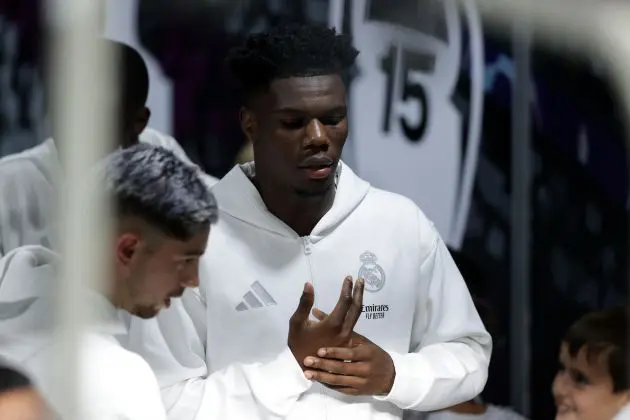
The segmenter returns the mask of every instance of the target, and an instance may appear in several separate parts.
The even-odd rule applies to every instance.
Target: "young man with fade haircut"
[[[219,201],[221,215],[201,262],[200,287],[158,317],[158,323],[132,322],[133,348],[144,356],[156,373],[172,420],[199,419],[197,408],[204,405],[204,377],[232,363],[273,360],[287,345],[287,322],[293,310],[292,302],[301,295],[304,280],[313,283],[318,309],[333,308],[337,294],[337,279],[351,273],[365,279],[365,303],[350,343],[330,342],[311,352],[288,343],[307,377],[317,381],[276,416],[293,420],[324,419],[400,420],[404,409],[435,410],[473,399],[485,386],[492,341],[478,316],[466,285],[435,228],[414,203],[404,197],[374,188],[356,175],[339,159],[348,134],[348,111],[342,74],[352,66],[358,53],[347,36],[337,34],[334,29],[312,25],[283,25],[264,33],[254,34],[228,56],[229,68],[244,88],[245,102],[239,114],[243,131],[254,147],[254,162],[236,167],[212,188]],[[324,323],[330,318],[319,309],[313,314]]]
[[[148,365],[137,355],[123,349],[120,344],[126,333],[126,322],[119,313],[118,308],[140,318],[150,318],[169,305],[172,298],[181,296],[186,287],[196,287],[198,283],[198,262],[205,249],[211,225],[218,218],[218,208],[214,197],[202,180],[198,169],[183,162],[171,152],[144,143],[115,151],[95,168],[90,187],[96,190],[105,188],[108,195],[113,201],[115,231],[111,250],[110,282],[102,293],[88,290],[81,291],[97,314],[98,322],[84,341],[81,356],[81,403],[90,419],[161,419],[165,417],[156,380]],[[54,357],[58,343],[51,334],[54,328],[54,297],[58,289],[56,281],[58,258],[54,252],[41,246],[25,246],[15,249],[0,260],[0,355],[21,366],[30,377],[54,410],[63,417],[59,403],[64,391],[59,389],[54,366]]]
[[[105,188],[114,203],[115,234],[113,240],[111,282],[105,294],[85,291],[85,297],[97,311],[99,322],[86,339],[82,364],[81,398],[89,419],[161,420],[166,416],[155,377],[142,357],[123,349],[131,314],[141,319],[150,319],[184,293],[185,288],[198,286],[199,258],[204,252],[212,224],[217,221],[218,209],[214,197],[201,178],[198,168],[187,165],[166,149],[140,144],[113,152],[98,168],[94,188]],[[57,255],[42,246],[26,246],[14,250],[0,260],[0,355],[25,368],[53,409],[60,410],[58,402],[64,391],[58,389],[52,368],[55,345],[50,333],[54,325],[54,302]],[[259,364],[234,365],[213,373],[205,382],[206,418],[249,418],[249,407],[266,404],[272,412],[281,411],[287,400],[307,389],[310,383],[288,349],[276,361],[263,366]],[[361,312],[363,287],[360,281],[352,291],[352,283],[346,279],[338,306],[330,322],[312,325],[306,322],[312,305],[312,286],[306,285],[294,317],[294,326],[288,336],[296,346],[312,350],[336,337],[339,344],[347,340]],[[273,381],[274,373],[282,373],[282,381]],[[148,346],[152,337],[146,337]]]
[[[552,390],[557,409],[556,420],[602,420],[623,419],[626,414],[621,411],[630,403],[629,339],[630,310],[626,307],[617,307],[589,313],[578,320],[568,329],[561,343],[559,357],[560,368],[554,380]]]
[[[55,139],[49,138],[41,144],[22,152],[0,159],[0,257],[13,249],[23,245],[40,245],[51,248],[55,248],[56,236],[55,204],[63,175],[62,165],[58,156],[58,147],[63,147],[63,139]],[[116,108],[116,115],[119,119],[115,144],[118,147],[127,147],[141,142],[164,147],[171,150],[184,162],[191,163],[183,150],[174,139],[147,127],[151,112],[146,106],[149,87],[148,71],[144,60],[136,50],[124,44],[108,40],[101,40],[110,46],[118,57],[119,87],[119,102]],[[204,180],[209,187],[217,181],[204,173]]]

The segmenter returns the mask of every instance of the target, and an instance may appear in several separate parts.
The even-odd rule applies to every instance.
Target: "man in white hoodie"
[[[200,287],[157,317],[157,322],[132,322],[129,345],[144,356],[157,375],[172,420],[194,419],[205,400],[206,375],[233,363],[272,360],[286,347],[287,321],[291,315],[293,302],[301,294],[303,281],[311,281],[316,289],[316,307],[327,312],[334,304],[339,275],[354,274],[365,279],[365,303],[351,343],[347,348],[331,343],[300,360],[307,376],[318,381],[277,417],[292,420],[401,419],[403,409],[436,410],[473,399],[484,387],[491,350],[491,339],[480,320],[464,282],[435,227],[409,199],[372,187],[339,160],[348,132],[346,91],[341,74],[352,66],[358,53],[349,38],[323,26],[288,25],[250,36],[243,47],[233,50],[227,60],[232,72],[242,85],[246,100],[240,114],[242,129],[254,148],[254,163],[237,166],[212,188],[220,204],[220,217],[201,262]],[[318,318],[327,319],[325,313],[315,311]]]
[[[0,159],[0,257],[13,249],[23,245],[41,245],[53,248],[56,241],[55,203],[60,186],[62,171],[56,147],[63,147],[63,141],[56,142],[50,137],[41,144],[22,152]],[[148,71],[144,60],[136,50],[124,44],[108,40],[102,40],[113,47],[119,57],[118,67],[120,79],[119,90],[120,102],[117,108],[119,120],[117,146],[126,147],[141,142],[163,147],[171,150],[186,163],[191,163],[183,150],[173,138],[146,127],[150,117],[150,111],[146,106],[149,87]],[[217,181],[204,173],[204,181],[210,186]]]
[[[95,171],[93,188],[105,188],[114,203],[115,231],[111,256],[112,279],[104,294],[86,290],[82,291],[97,313],[98,321],[85,339],[81,355],[81,402],[87,419],[164,419],[165,415],[155,378],[146,363],[138,356],[123,349],[117,341],[127,333],[125,323],[118,308],[141,318],[150,318],[169,305],[172,298],[181,296],[186,287],[195,287],[198,283],[198,261],[205,249],[211,224],[217,221],[218,212],[215,199],[201,179],[198,169],[186,164],[166,149],[140,144],[113,152]],[[42,246],[26,246],[15,249],[0,260],[0,354],[25,370],[51,406],[64,418],[58,401],[64,391],[59,389],[53,368],[56,343],[51,335],[54,325],[54,296],[56,292],[57,255]]]
[[[108,293],[104,295],[85,290],[85,296],[97,311],[100,320],[86,339],[82,354],[81,397],[85,418],[92,420],[160,420],[166,418],[157,383],[148,365],[137,355],[123,349],[129,318],[125,313],[144,319],[153,318],[161,308],[170,306],[172,298],[182,296],[186,287],[198,286],[199,258],[205,250],[211,224],[215,223],[218,213],[214,198],[202,181],[196,168],[186,165],[165,149],[144,145],[138,145],[112,153],[103,165],[104,184],[96,183],[95,188],[106,187],[114,202],[116,233],[113,240],[112,277]],[[267,364],[234,365],[215,372],[206,380],[204,418],[249,418],[262,405],[273,413],[283,410],[287,400],[292,400],[311,385],[295,358],[317,350],[318,346],[332,341],[341,344],[347,340],[361,312],[363,287],[359,280],[353,290],[351,279],[345,279],[341,296],[330,321],[313,324],[307,322],[313,299],[312,285],[305,286],[288,335],[292,347]],[[0,355],[24,368],[52,407],[60,411],[58,402],[64,391],[60,389],[52,369],[55,344],[48,335],[54,325],[52,297],[55,293],[56,254],[40,246],[26,246],[13,251],[0,260]],[[146,337],[146,345],[153,346],[151,337]],[[175,343],[183,347],[189,343]]]

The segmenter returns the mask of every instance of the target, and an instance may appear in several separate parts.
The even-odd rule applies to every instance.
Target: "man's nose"
[[[329,147],[330,141],[326,130],[324,125],[317,119],[313,119],[307,124],[306,129],[306,147],[315,148],[321,148],[326,149]]]
[[[185,272],[181,283],[182,287],[187,287],[194,288],[199,286],[200,280],[199,271],[199,267],[198,263],[191,265],[190,269]]]
[[[191,288],[195,288],[199,286],[199,277],[198,273],[194,273],[196,274],[188,277],[182,284],[183,287]]]

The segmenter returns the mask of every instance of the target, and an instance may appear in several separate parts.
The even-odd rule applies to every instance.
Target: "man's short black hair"
[[[105,42],[115,49],[115,53],[118,57],[118,73],[121,99],[124,107],[128,110],[136,109],[145,105],[148,97],[149,87],[149,76],[148,69],[144,60],[138,51],[126,44],[115,41],[103,39],[103,42]]]
[[[232,75],[240,84],[246,96],[263,91],[276,79],[294,77],[306,77],[333,74],[342,74],[352,67],[359,52],[353,46],[350,36],[337,33],[335,29],[315,24],[285,24],[273,28],[269,31],[250,35],[242,46],[234,48],[229,52],[226,61]]]
[[[630,309],[626,307],[617,307],[589,313],[578,320],[569,328],[564,337],[563,342],[568,346],[568,350],[571,357],[575,357],[582,348],[586,349],[588,358],[592,359],[603,354],[607,355],[608,369],[613,381],[613,388],[614,392],[624,391],[630,388],[629,377],[628,350]]]

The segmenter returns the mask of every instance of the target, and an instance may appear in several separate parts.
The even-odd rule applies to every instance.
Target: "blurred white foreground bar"
[[[86,180],[94,163],[112,148],[114,129],[112,107],[115,89],[114,56],[97,42],[99,24],[100,2],[92,0],[49,0],[47,13],[54,34],[48,57],[52,66],[53,99],[50,109],[52,113],[55,139],[58,147],[63,168],[64,187],[60,202],[62,266],[58,299],[58,335],[61,345],[54,368],[61,396],[63,396],[61,417],[67,420],[84,420],[78,399],[80,354],[78,345],[84,330],[90,322],[91,314],[81,293],[87,287],[103,287],[108,271],[105,249],[111,232],[109,214],[104,195],[90,191],[88,198]]]

